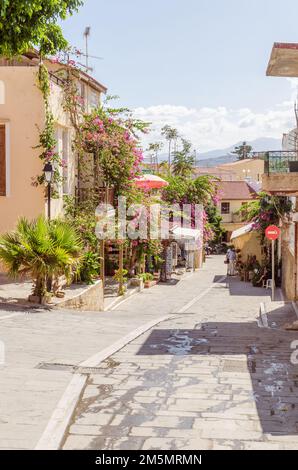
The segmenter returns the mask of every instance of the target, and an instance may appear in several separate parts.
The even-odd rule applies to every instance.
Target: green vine
[[[50,109],[49,100],[51,88],[50,83],[49,73],[45,65],[42,62],[39,66],[37,77],[38,81],[38,85],[43,97],[45,109],[45,123],[44,128],[39,135],[39,144],[35,148],[40,148],[42,151],[39,156],[40,160],[44,163],[51,163],[53,168],[53,173],[52,182],[54,191],[52,193],[52,197],[58,197],[58,186],[63,181],[63,177],[61,173],[61,169],[63,166],[63,162],[59,154],[56,150],[57,142],[55,136],[54,117],[52,112]],[[45,175],[43,173],[33,178],[32,183],[34,186],[45,185]]]

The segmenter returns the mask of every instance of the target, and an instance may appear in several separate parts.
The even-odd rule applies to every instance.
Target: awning
[[[179,227],[178,226],[171,229],[171,233],[173,234],[176,239],[193,240],[197,240],[201,238],[202,234],[200,230],[193,229],[189,228],[185,228]]]
[[[274,43],[272,51],[267,70],[267,76],[290,77],[298,77],[298,43]]]
[[[231,239],[232,240],[247,234],[250,233],[253,229],[253,223],[250,223],[232,232]]]
[[[141,176],[137,177],[134,179],[135,183],[138,188],[147,189],[160,189],[169,185],[169,183],[163,179],[156,175],[150,174],[144,174]]]

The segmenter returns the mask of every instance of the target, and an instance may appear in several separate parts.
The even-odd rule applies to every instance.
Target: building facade
[[[230,242],[231,236],[234,231],[243,227],[246,223],[241,220],[241,217],[238,212],[244,204],[251,201],[257,197],[256,191],[245,181],[223,181],[218,184],[218,191],[220,198],[218,205],[219,212],[223,220],[222,226],[226,231],[223,241]]]
[[[291,213],[280,221],[281,229],[281,234],[278,245],[278,257],[281,262],[281,272],[283,292],[288,300],[297,300],[298,296],[298,247],[297,238],[298,208],[296,197],[298,196],[298,164],[297,141],[297,130],[296,128],[287,133],[283,134],[283,139],[282,150],[279,152],[267,152],[266,157],[265,172],[262,183],[263,190],[272,195],[287,197],[291,199],[293,205],[293,209]],[[267,76],[292,77],[298,77],[298,44],[274,43],[267,70]]]
[[[43,130],[45,121],[45,107],[43,97],[37,83],[37,76],[39,64],[37,56],[33,53],[24,56],[19,60],[12,60],[0,59],[0,216],[0,233],[13,229],[19,217],[23,216],[32,219],[46,212],[45,189],[42,185],[37,187],[32,185],[32,179],[41,174],[43,170],[43,165],[38,156],[42,151],[36,147],[39,141],[39,133]],[[51,210],[53,218],[63,214],[63,195],[74,195],[77,182],[76,172],[77,156],[72,147],[74,131],[69,117],[63,106],[63,89],[61,79],[54,73],[58,69],[57,65],[45,60],[46,65],[50,72],[50,108],[54,117],[57,146],[57,150],[65,162],[65,167],[61,170],[64,182],[56,189],[58,197],[51,200]],[[106,92],[106,88],[89,76],[81,72],[78,76],[78,85],[81,91],[82,97],[86,102],[86,110],[100,103],[101,94]]]

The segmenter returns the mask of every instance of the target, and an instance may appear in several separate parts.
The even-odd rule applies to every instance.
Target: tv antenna
[[[88,25],[85,29],[84,33],[85,43],[85,51],[86,65],[86,69],[89,70],[89,64],[88,47],[88,42],[90,35],[91,27],[89,26]]]
[[[93,71],[93,67],[90,67],[89,64],[89,58],[100,60],[104,59],[103,58],[98,56],[90,55],[89,52],[89,39],[91,30],[91,26],[87,26],[84,31],[83,35],[85,39],[85,53],[80,53],[81,56],[85,57],[85,64],[80,63],[78,62],[79,65],[86,68],[87,72],[90,71],[92,72]]]

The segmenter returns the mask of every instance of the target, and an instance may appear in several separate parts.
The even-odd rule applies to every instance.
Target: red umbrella
[[[141,176],[134,179],[135,183],[138,188],[149,189],[160,189],[169,185],[169,183],[163,179],[156,175],[150,174],[145,174]]]

